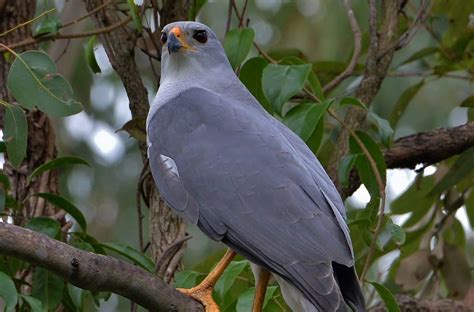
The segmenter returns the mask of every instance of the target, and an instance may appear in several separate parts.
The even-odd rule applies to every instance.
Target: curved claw
[[[203,287],[199,285],[190,289],[177,289],[177,290],[186,295],[202,303],[205,308],[205,312],[220,312],[220,308],[219,307],[212,297],[213,287]]]

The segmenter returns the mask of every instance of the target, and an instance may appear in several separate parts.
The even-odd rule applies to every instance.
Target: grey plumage
[[[363,300],[354,270],[353,254],[343,204],[338,193],[319,162],[302,140],[281,123],[266,113],[234,74],[215,35],[204,25],[190,22],[165,27],[164,32],[177,25],[188,31],[196,27],[209,31],[209,47],[198,46],[191,62],[188,55],[169,55],[163,48],[162,83],[147,121],[150,164],[155,181],[163,197],[177,213],[190,222],[195,224],[212,239],[221,241],[253,262],[270,270],[298,289],[309,302],[319,311],[347,311],[344,300],[358,311],[365,311]],[[202,66],[197,66],[194,60],[205,54]],[[205,64],[210,59],[214,64]]]

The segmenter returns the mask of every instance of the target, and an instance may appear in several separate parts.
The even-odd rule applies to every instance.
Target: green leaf
[[[471,191],[470,195],[465,199],[465,205],[466,213],[468,217],[471,227],[472,228],[474,228],[474,191]]]
[[[102,243],[101,245],[105,248],[113,251],[119,254],[132,261],[146,270],[153,273],[155,272],[155,265],[149,257],[143,253],[127,245],[119,243]]]
[[[383,301],[388,311],[389,312],[400,312],[400,309],[396,300],[392,293],[384,286],[383,285],[376,282],[369,282],[375,289]]]
[[[52,116],[66,116],[75,114],[83,110],[81,104],[73,99],[73,92],[71,86],[64,77],[57,73],[56,67],[54,63],[46,53],[38,51],[27,51],[17,56],[10,68],[7,80],[7,84],[8,88],[17,101],[25,108],[30,109],[36,106],[42,111]]]
[[[195,20],[197,15],[202,7],[207,3],[207,0],[194,0],[188,12],[188,20],[193,21]]]
[[[91,36],[87,43],[85,50],[86,60],[89,67],[94,74],[101,73],[101,71],[100,67],[97,62],[94,51],[96,39],[96,36]]]
[[[236,307],[236,312],[245,312],[252,311],[252,306],[255,293],[255,287],[251,287],[241,294],[238,299]],[[264,308],[272,297],[277,288],[277,286],[269,286],[266,291],[265,296],[264,302],[262,308]]]
[[[2,213],[3,212],[5,208],[6,198],[5,190],[2,188],[0,188],[0,213]]]
[[[241,261],[232,261],[226,269],[223,274],[220,278],[215,286],[215,290],[219,293],[222,298],[232,286],[234,284],[235,280],[242,272],[248,264],[249,261],[243,260]]]
[[[431,191],[430,195],[440,194],[442,192],[454,186],[470,175],[474,169],[474,147],[471,147],[462,153],[450,169],[443,177],[434,187]]]
[[[28,125],[24,111],[19,106],[11,105],[5,105],[4,135],[4,141],[6,145],[8,159],[14,167],[18,167],[26,156],[27,145]]]
[[[324,95],[323,93],[321,84],[318,78],[315,73],[311,70],[308,76],[307,81],[308,84],[311,90],[314,95],[321,100],[324,100]],[[280,61],[280,64],[287,65],[302,65],[307,64],[307,62],[295,56],[287,56]]]
[[[175,277],[174,287],[179,288],[184,288],[188,289],[194,287],[197,283],[197,278],[201,275],[203,275],[199,273],[194,271],[187,270],[185,271],[176,272]]]
[[[366,105],[358,99],[353,97],[344,97],[340,102],[340,107],[347,106],[345,105],[350,105],[358,107],[366,110],[368,109]]]
[[[43,308],[42,303],[41,301],[31,296],[25,295],[20,294],[21,299],[22,299],[30,306],[31,312],[43,312]]]
[[[95,253],[105,255],[106,253],[105,249],[103,247],[99,242],[99,241],[92,236],[87,234],[83,232],[69,232],[69,234],[73,236],[74,239],[80,242],[86,243],[91,245],[93,248]]]
[[[49,16],[44,19],[38,26],[36,30],[36,36],[48,34],[53,34],[57,33],[62,25],[62,24],[58,16],[54,15],[50,17]]]
[[[391,145],[394,131],[387,120],[380,117],[372,111],[368,111],[367,117],[368,121],[375,125],[377,127],[380,138],[385,147],[390,147]]]
[[[62,209],[72,216],[78,223],[81,228],[85,233],[87,230],[87,222],[84,216],[80,210],[73,204],[68,200],[60,195],[49,193],[37,193],[32,195],[46,199],[49,202],[59,208]]]
[[[41,217],[36,217],[30,220],[25,226],[25,228],[42,233],[54,239],[58,237],[59,235],[61,226],[60,226],[59,222],[51,218],[43,216],[39,216]]]
[[[18,300],[18,296],[17,291],[15,285],[13,281],[9,276],[2,272],[0,272],[0,297],[4,298],[6,310],[8,311],[12,310],[13,312]]]
[[[299,65],[284,65],[268,64],[263,71],[262,84],[264,93],[267,99],[271,104],[275,112],[281,115],[283,106],[289,98],[302,90],[311,69],[311,64]]]
[[[267,66],[268,62],[260,57],[256,57],[248,60],[242,67],[240,71],[239,77],[242,82],[252,94],[259,102],[270,114],[273,114],[273,110],[272,107],[266,98],[263,92],[262,85],[262,76],[264,68]]]
[[[355,164],[362,181],[365,186],[372,197],[379,197],[379,189],[375,175],[366,156],[362,152],[362,150],[352,136],[349,139],[349,145],[351,154],[362,154],[362,157],[357,157]],[[386,179],[386,166],[384,157],[379,147],[368,134],[358,131],[356,133],[375,162],[376,166],[384,184]]]
[[[72,165],[80,164],[85,165],[90,167],[89,163],[85,160],[79,157],[75,156],[63,156],[54,159],[37,167],[30,175],[27,180],[29,184],[33,178],[40,175],[44,172],[49,170],[62,168],[65,167]]]
[[[240,28],[238,29],[233,29],[227,32],[223,45],[228,58],[231,65],[235,69],[244,61],[248,54],[252,45],[255,35],[255,31],[251,28]]]
[[[330,105],[332,104],[333,100],[328,100],[320,104],[312,103],[303,103],[298,105],[294,107],[285,115],[283,119],[283,123],[287,126],[303,139],[306,143],[311,136],[314,132],[318,123],[319,123],[322,118]]]
[[[423,80],[418,83],[407,88],[401,95],[390,115],[389,120],[393,128],[396,126],[400,118],[410,102],[415,96],[417,94],[424,84]]]
[[[75,286],[71,284],[67,284],[68,292],[72,302],[74,305],[76,309],[76,311],[84,311],[84,302],[86,295],[86,291],[83,289]]]
[[[127,0],[128,5],[130,9],[129,12],[131,16],[135,27],[137,31],[141,33],[143,29],[139,10],[137,6],[134,2],[133,0]]]
[[[419,181],[415,180],[407,190],[401,195],[397,198],[392,201],[390,210],[392,214],[401,215],[409,212],[413,212],[419,210],[426,212],[430,208],[436,198],[428,195],[434,184],[434,177],[435,176],[431,175],[426,177],[422,177]]]
[[[474,95],[472,95],[463,100],[461,104],[460,105],[461,107],[465,107],[474,108]]]
[[[342,160],[338,170],[338,178],[341,183],[344,187],[348,187],[349,183],[350,172],[355,164],[356,161],[360,154],[350,154],[345,156]]]
[[[415,61],[438,52],[439,52],[439,48],[437,47],[427,47],[418,51],[411,55],[408,59],[404,61],[401,65],[407,64],[411,62]]]
[[[32,296],[36,298],[42,302],[44,308],[48,310],[54,310],[59,305],[62,300],[63,293],[64,287],[64,280],[58,276],[47,270],[39,267],[37,267],[33,273],[32,290]]]
[[[388,222],[387,224],[387,228],[391,236],[392,241],[396,244],[399,245],[403,245],[405,242],[406,238],[406,234],[404,229],[398,225],[392,222]]]

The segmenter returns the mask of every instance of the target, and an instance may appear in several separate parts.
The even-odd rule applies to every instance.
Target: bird
[[[222,242],[230,248],[226,260],[220,261],[227,265],[236,252],[250,261],[258,283],[262,272],[269,271],[280,285],[284,299],[293,311],[349,311],[349,306],[355,311],[366,311],[364,300],[354,266],[354,255],[343,203],[338,192],[318,159],[302,140],[281,122],[269,114],[241,82],[231,66],[220,41],[210,27],[198,22],[182,21],[169,24],[161,29],[161,75],[160,86],[148,114],[146,125],[149,163],[155,183],[162,197],[176,213],[190,223],[194,224],[211,239]]]

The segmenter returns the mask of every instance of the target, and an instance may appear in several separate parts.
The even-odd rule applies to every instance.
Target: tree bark
[[[383,56],[379,57],[380,52],[388,50],[398,38],[398,27],[400,8],[400,0],[383,1],[383,18],[379,33],[377,25],[377,14],[376,1],[372,1],[375,5],[370,5],[370,41],[366,64],[366,68],[361,82],[356,92],[355,96],[369,107],[379,90],[390,66],[395,49],[389,49]],[[339,192],[343,193],[343,187],[338,178],[338,167],[347,153],[349,148],[348,141],[350,135],[347,129],[341,128],[335,147],[328,166],[328,173]],[[353,129],[360,128],[364,122],[366,117],[366,111],[356,107],[351,107],[347,112],[345,119],[345,123]]]
[[[103,44],[112,66],[119,76],[124,86],[130,101],[130,109],[132,113],[132,118],[142,123],[146,120],[149,107],[147,92],[141,79],[134,57],[134,51],[138,34],[128,27],[121,27],[111,32],[100,35],[100,39]],[[152,258],[155,262],[169,265],[169,267],[157,269],[164,272],[165,280],[171,282],[171,277],[179,264],[184,244],[175,253],[169,254],[169,259],[161,259],[165,252],[177,241],[183,240],[185,233],[184,221],[173,213],[160,197],[148,168],[143,184],[147,191],[148,196],[147,200],[150,211],[150,250]],[[187,19],[187,14],[191,1],[164,1],[160,16],[163,21],[168,22]],[[102,28],[118,22],[122,19],[119,12],[112,6],[108,6],[92,15],[96,26]],[[103,0],[85,0],[86,6],[89,12],[102,4]],[[145,162],[147,146],[144,142],[139,143],[142,156]]]
[[[42,234],[31,230],[0,222],[0,254],[14,257],[47,269],[74,285],[92,291],[110,291],[128,298],[151,311],[204,311],[203,306],[189,297],[182,294],[165,283],[155,275],[148,272],[135,265],[111,257],[80,250]]]

